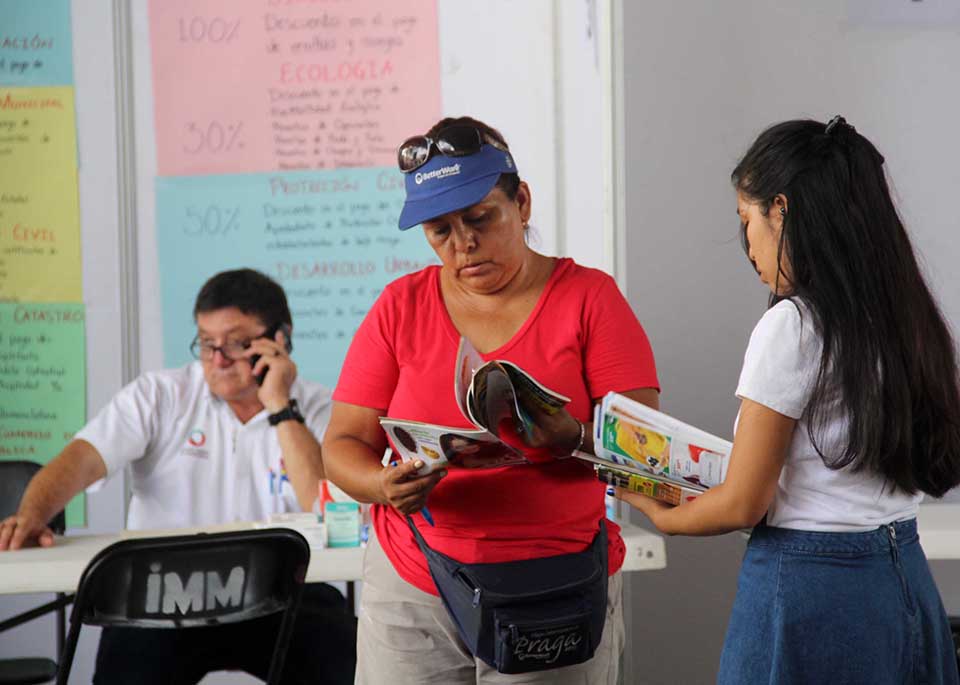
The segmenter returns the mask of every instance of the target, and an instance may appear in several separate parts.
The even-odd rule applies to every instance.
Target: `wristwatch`
[[[268,415],[268,421],[271,426],[275,426],[284,421],[291,420],[295,420],[303,424],[305,420],[299,409],[298,404],[296,399],[290,399],[288,406],[278,412]]]

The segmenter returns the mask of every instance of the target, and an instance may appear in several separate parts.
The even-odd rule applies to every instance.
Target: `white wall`
[[[555,50],[557,62],[557,104],[556,109],[559,218],[559,236],[558,253],[575,258],[579,264],[611,270],[610,255],[605,251],[603,189],[605,159],[603,152],[603,109],[602,50],[610,46],[603,45],[600,23],[603,19],[605,0],[600,7],[595,0],[567,0],[556,3],[556,20],[557,42],[561,49]]]
[[[960,287],[953,273],[960,256],[955,199],[960,178],[956,161],[960,153],[960,89],[956,88],[960,51],[957,25],[939,29],[857,29],[846,24],[845,3],[834,0],[732,0],[722,3],[704,1],[676,3],[622,2],[625,77],[627,286],[629,298],[651,337],[661,378],[664,408],[721,435],[730,435],[737,404],[732,395],[750,330],[765,309],[766,293],[741,251],[729,173],[756,135],[770,123],[804,116],[825,120],[838,113],[876,143],[885,156],[908,228],[926,265],[930,281],[956,331],[960,320]],[[738,534],[710,540],[669,538],[667,570],[632,576],[632,643],[628,650],[636,683],[711,682],[714,678],[744,542]],[[949,609],[960,614],[960,575],[956,564],[932,564]]]

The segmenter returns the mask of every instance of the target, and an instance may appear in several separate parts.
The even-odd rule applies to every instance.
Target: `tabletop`
[[[98,551],[115,542],[132,537],[163,536],[245,530],[255,527],[251,522],[198,528],[160,530],[126,531],[116,534],[57,537],[51,548],[31,548],[0,553],[0,594],[44,592],[75,592],[83,569]],[[363,548],[311,548],[311,557],[306,578],[307,582],[323,582],[361,580],[362,572]],[[622,535],[627,548],[623,571],[637,571],[663,569],[666,565],[665,543],[660,536],[633,525],[622,525]]]

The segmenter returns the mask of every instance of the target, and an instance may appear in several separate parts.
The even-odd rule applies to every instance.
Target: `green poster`
[[[85,421],[85,341],[84,306],[79,303],[50,304],[0,303],[0,459],[17,459],[46,463],[58,454]],[[82,494],[68,504],[66,512],[68,526],[85,526],[85,508]]]

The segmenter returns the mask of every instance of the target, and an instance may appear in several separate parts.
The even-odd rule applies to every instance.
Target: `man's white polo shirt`
[[[201,363],[195,362],[181,369],[146,373],[122,389],[75,437],[89,442],[100,452],[107,466],[107,479],[131,465],[131,496],[127,525],[130,529],[179,527],[264,519],[271,513],[301,510],[283,467],[277,429],[268,423],[265,409],[243,425],[226,402],[213,395],[204,380]],[[309,429],[320,441],[330,418],[331,403],[329,390],[317,384],[297,379],[291,389],[291,397],[296,399]],[[89,487],[91,491],[99,489],[104,480]]]

